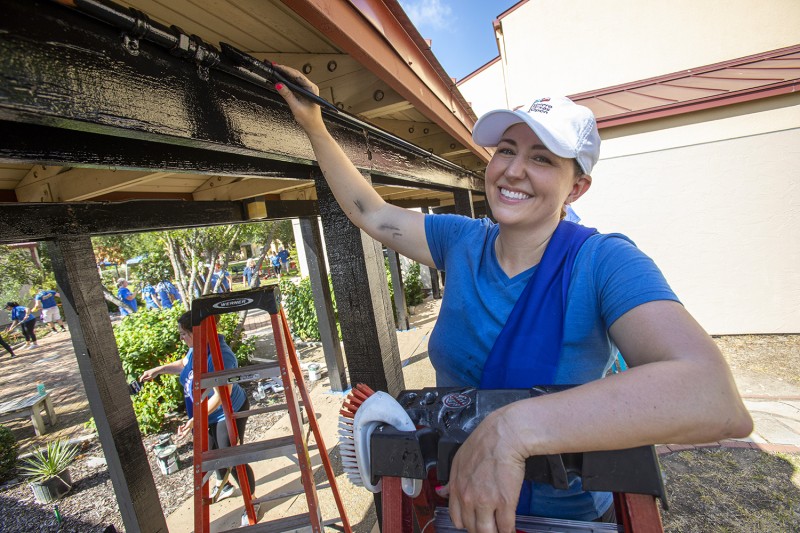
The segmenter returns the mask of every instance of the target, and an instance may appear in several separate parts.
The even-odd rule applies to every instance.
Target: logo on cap
[[[549,96],[545,98],[538,99],[533,102],[528,111],[528,113],[533,113],[535,112],[547,114],[551,110],[553,106],[544,102],[550,102]]]

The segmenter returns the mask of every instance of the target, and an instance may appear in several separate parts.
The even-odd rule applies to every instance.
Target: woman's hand
[[[144,371],[138,380],[142,382],[151,381],[160,374],[161,367],[155,367]]]
[[[493,532],[510,533],[515,532],[515,512],[524,475],[526,452],[513,422],[507,419],[503,408],[489,415],[472,433],[458,451],[453,461],[449,485],[449,510],[452,521],[457,528],[465,528],[471,532],[489,533]]]
[[[189,418],[185,423],[178,428],[177,433],[177,437],[178,441],[181,441],[192,434],[193,424],[193,418]]]
[[[299,124],[309,135],[326,130],[322,118],[321,110],[319,105],[300,95],[295,95],[285,84],[279,83],[275,87],[278,92],[288,104],[296,120]],[[280,65],[272,65],[294,83],[304,88],[317,95],[319,94],[319,88],[305,77],[301,72],[286,66]]]

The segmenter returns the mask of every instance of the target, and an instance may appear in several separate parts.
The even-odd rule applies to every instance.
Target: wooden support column
[[[388,261],[390,270],[393,289],[393,294],[395,306],[395,316],[397,329],[405,331],[409,329],[409,321],[402,277],[399,254],[390,248],[387,248],[388,252]]]
[[[129,532],[167,532],[167,528],[133,408],[104,298],[89,236],[76,236],[57,239],[48,246],[79,368],[91,411],[94,418],[125,528]]]
[[[404,387],[399,351],[386,278],[382,245],[351,223],[336,201],[330,189],[322,176],[318,176],[316,181],[318,206],[321,217],[344,346],[351,384],[364,383],[376,390],[382,390],[394,395],[398,394]]]
[[[456,214],[467,216],[471,218],[475,218],[472,193],[470,190],[462,189],[454,190],[454,210]]]
[[[331,390],[339,392],[343,392],[349,388],[341,345],[339,339],[328,279],[328,274],[325,261],[320,229],[317,217],[305,217],[299,219],[303,246],[308,267],[314,303]]]
[[[441,299],[441,288],[440,283],[439,272],[436,268],[432,267],[426,267],[421,264],[421,268],[428,268],[431,281],[432,298],[437,299]],[[424,214],[430,213],[428,207],[422,207],[421,210]]]

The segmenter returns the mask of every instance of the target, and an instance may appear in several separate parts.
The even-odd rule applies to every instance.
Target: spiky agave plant
[[[48,444],[46,449],[39,449],[33,452],[31,456],[23,460],[23,466],[19,467],[22,474],[29,478],[31,482],[40,483],[54,477],[60,477],[60,475],[73,461],[78,452],[78,447],[70,444],[60,439],[56,439]]]

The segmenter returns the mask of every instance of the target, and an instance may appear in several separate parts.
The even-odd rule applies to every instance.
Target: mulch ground
[[[675,533],[728,531],[745,532],[752,531],[781,533],[800,530],[800,462],[797,455],[783,455],[748,449],[702,449],[669,454],[661,459],[667,481],[670,509],[664,513],[665,531]],[[0,487],[0,530],[11,532],[102,532],[110,524],[124,531],[113,489],[98,441],[91,438],[84,443],[81,454],[71,468],[73,487],[70,493],[57,502],[63,522],[56,520],[53,504],[41,505],[35,502],[30,487],[19,479]],[[35,389],[35,383],[43,379],[55,399],[59,418],[58,424],[42,437],[36,437],[29,420],[19,420],[8,423],[25,452],[58,436],[73,438],[92,434],[83,425],[90,416],[68,334],[46,335],[39,350],[29,350],[11,361],[4,356],[0,387],[4,396]],[[752,387],[756,394],[800,386],[800,335],[751,336],[720,337],[715,339],[731,365],[740,387]],[[165,516],[191,496],[191,443],[184,444],[178,450],[182,469],[170,475],[162,474],[152,453],[157,436],[145,436],[143,440]],[[254,439],[251,433],[262,433],[274,423],[276,415],[258,415],[249,420],[246,439]]]

